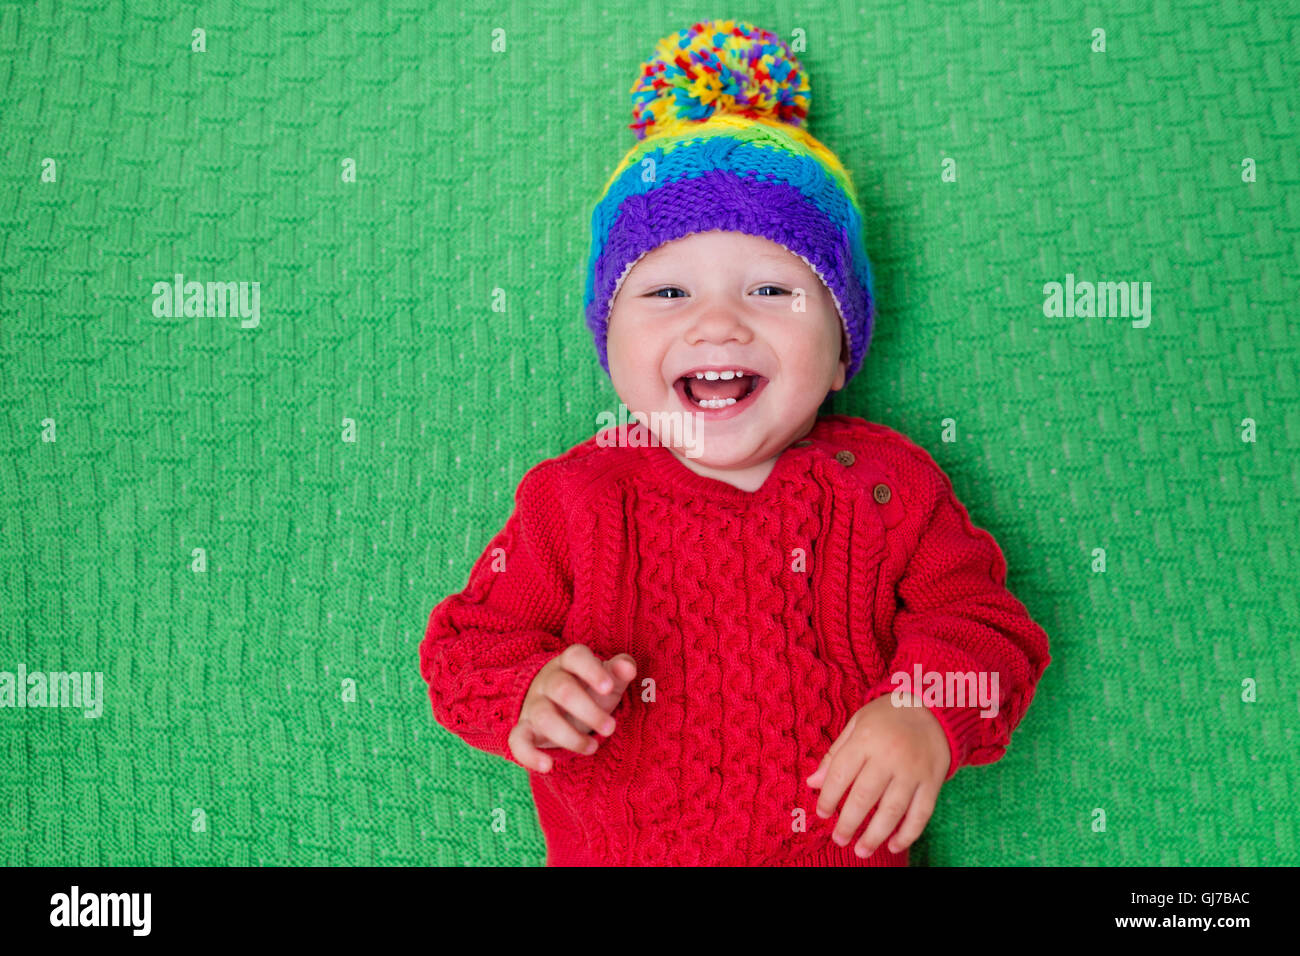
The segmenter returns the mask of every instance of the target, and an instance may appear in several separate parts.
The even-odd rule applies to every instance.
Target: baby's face
[[[653,412],[696,415],[699,456],[690,459],[708,470],[739,471],[760,468],[812,428],[825,395],[844,386],[848,356],[840,320],[829,290],[803,260],[775,242],[741,233],[714,231],[692,235],[661,245],[638,261],[625,278],[610,311],[606,350],[613,387],[627,408],[650,427],[662,445],[682,444],[655,427]],[[726,373],[713,381],[697,377],[698,370]],[[733,371],[752,373],[738,380],[728,374]]]

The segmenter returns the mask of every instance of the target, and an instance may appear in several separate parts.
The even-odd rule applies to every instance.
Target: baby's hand
[[[903,818],[903,824],[889,844],[890,852],[901,853],[921,834],[933,811],[937,796],[949,769],[950,749],[940,721],[923,706],[895,707],[890,694],[875,699],[855,713],[806,783],[812,788],[821,790],[817,807],[818,816],[829,819],[847,788],[852,787],[831,838],[840,846],[846,846],[872,807],[880,804],[856,848],[858,857],[868,858]]]
[[[540,668],[530,685],[521,708],[519,720],[508,736],[508,745],[518,761],[530,769],[546,773],[554,762],[539,749],[560,747],[585,755],[594,754],[598,746],[594,733],[607,737],[615,731],[615,720],[610,716],[636,672],[635,661],[629,654],[620,654],[604,663],[586,646],[574,643]]]

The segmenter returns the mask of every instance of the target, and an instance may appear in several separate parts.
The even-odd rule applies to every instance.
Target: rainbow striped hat
[[[593,211],[584,309],[603,370],[609,372],[606,348],[608,311],[625,276],[638,259],[662,244],[695,233],[721,229],[767,238],[798,254],[823,281],[835,300],[849,347],[846,383],[860,368],[869,343],[874,317],[873,278],[863,242],[863,218],[849,174],[834,154],[804,129],[810,101],[808,76],[787,45],[776,34],[730,19],[698,22],[660,40],[632,88],[633,128],[639,141],[616,167]]]

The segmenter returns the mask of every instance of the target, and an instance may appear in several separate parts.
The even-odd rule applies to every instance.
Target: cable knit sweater
[[[1002,756],[1049,660],[1047,636],[1005,586],[1006,561],[991,535],[973,525],[946,475],[922,448],[885,426],[837,414],[820,418],[807,438],[784,450],[763,486],[752,493],[691,471],[664,446],[627,447],[628,438],[649,434],[634,423],[606,430],[526,472],[517,489],[515,510],[471,570],[468,586],[433,609],[419,653],[436,721],[469,744],[518,764],[506,743],[532,680],[543,665],[572,643],[586,644],[604,661],[625,651],[637,661],[637,674],[613,712],[618,727],[591,757],[554,747],[550,773],[529,773],[550,865],[907,865],[907,852],[891,854],[885,841],[866,861],[844,848],[829,839],[836,821],[816,816],[817,793],[805,781],[858,708],[895,688],[891,674],[920,670],[999,673],[997,715],[981,717],[979,704],[928,707],[942,724],[950,749],[949,780],[962,765],[990,763]]]

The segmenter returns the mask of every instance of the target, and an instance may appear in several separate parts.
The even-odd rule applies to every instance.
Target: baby
[[[1005,586],[1006,562],[990,534],[974,526],[946,476],[923,449],[892,429],[845,415],[817,416],[822,402],[860,370],[875,312],[861,214],[849,176],[833,153],[805,131],[809,81],[779,37],[740,21],[703,21],[661,40],[633,88],[635,145],[615,171],[595,209],[585,308],[601,364],[635,422],[611,427],[527,471],[517,489],[515,510],[471,570],[468,586],[434,608],[419,654],[437,722],[470,744],[527,768],[551,865],[905,865],[944,784],[962,767],[1002,756],[1049,660],[1047,636]]]

